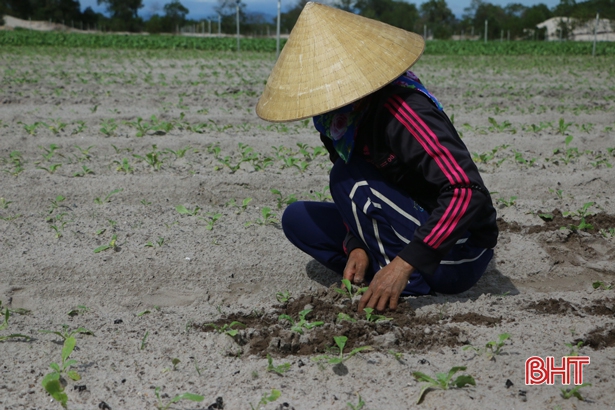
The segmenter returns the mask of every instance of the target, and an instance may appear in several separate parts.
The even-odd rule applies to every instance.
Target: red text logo
[[[533,356],[526,360],[525,365],[525,385],[539,385],[545,383],[548,385],[554,385],[555,376],[560,376],[562,385],[569,385],[571,381],[571,374],[574,385],[579,385],[583,384],[583,366],[590,364],[590,356],[566,356],[561,359],[561,365],[556,365],[554,357],[548,356],[545,361],[541,357]]]

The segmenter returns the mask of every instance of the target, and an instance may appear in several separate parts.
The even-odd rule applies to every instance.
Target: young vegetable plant
[[[0,301],[0,315],[3,316],[4,320],[2,324],[0,324],[0,331],[2,331],[8,328],[8,323],[10,315],[10,310],[7,308],[2,309],[2,301]],[[4,336],[0,336],[0,342],[10,339],[15,338],[24,338],[28,340],[31,339],[30,337],[22,334],[12,334]]]
[[[393,320],[393,318],[389,318],[384,316],[384,315],[373,314],[374,309],[372,308],[364,308],[364,311],[366,315],[366,320],[369,322],[379,323]]]
[[[473,377],[469,375],[464,375],[458,376],[454,381],[452,378],[457,372],[466,370],[466,366],[460,366],[458,367],[454,367],[447,373],[436,373],[435,379],[421,372],[413,372],[413,375],[418,382],[427,382],[420,390],[418,399],[416,403],[419,404],[422,400],[426,392],[430,389],[438,389],[447,390],[452,387],[461,388],[469,385],[476,386],[475,381]]]
[[[517,198],[517,196],[511,196],[508,200],[504,198],[498,198],[496,201],[506,207],[510,207],[515,205]]]
[[[284,196],[279,190],[275,189],[270,189],[270,192],[277,196],[277,208],[280,209],[285,205],[289,205],[297,201],[296,195],[295,194],[287,195],[289,196]]]
[[[80,327],[71,331],[68,330],[69,326],[63,323],[61,331],[39,330],[40,333],[50,334],[54,334],[61,337],[64,340],[73,337],[77,334],[83,334],[88,335],[95,336],[93,332],[83,327]]]
[[[117,235],[113,234],[111,239],[109,243],[101,246],[94,249],[94,253],[99,253],[106,250],[111,249],[115,250],[116,249]]]
[[[163,237],[159,237],[155,244],[150,241],[147,241],[145,245],[145,247],[151,247],[153,248],[156,244],[158,247],[162,247],[165,241]]]
[[[571,397],[575,397],[579,400],[582,401],[586,400],[581,396],[580,389],[587,386],[591,386],[591,384],[589,383],[584,383],[580,385],[576,385],[573,389],[567,388],[560,388],[562,397],[567,400],[571,398]]]
[[[341,280],[343,287],[341,288],[335,288],[335,291],[347,297],[351,300],[356,296],[363,294],[364,292],[368,290],[368,287],[364,287],[358,288],[355,293],[355,291],[353,291],[354,287],[351,282],[347,279],[343,279]]]
[[[277,366],[274,366],[272,357],[268,354],[267,355],[268,362],[267,371],[270,372],[274,372],[278,374],[279,375],[283,375],[291,366],[291,364],[287,362]]]
[[[251,410],[255,410],[260,409],[267,404],[275,401],[281,396],[281,392],[279,390],[273,389],[272,388],[271,394],[267,395],[266,393],[263,394],[259,402],[255,405],[251,404],[250,402]]]
[[[593,289],[608,290],[614,289],[613,288],[613,284],[607,284],[601,281],[595,281],[597,282],[593,282],[592,285]]]
[[[70,337],[65,338],[61,356],[61,364],[50,362],[50,367],[53,371],[43,378],[41,383],[45,390],[57,401],[64,407],[66,407],[68,397],[64,391],[64,387],[60,379],[61,375],[64,374],[76,382],[81,379],[80,375],[75,371],[69,369],[78,362],[72,359],[68,359],[75,347],[76,341],[74,337],[70,336]]]
[[[315,327],[324,325],[324,322],[320,321],[312,322],[311,323],[307,321],[306,317],[313,309],[306,309],[299,312],[299,320],[296,322],[290,315],[284,314],[279,315],[278,320],[288,320],[291,324],[291,330],[298,333],[303,334],[303,329],[311,330]]]
[[[282,304],[283,304],[287,303],[290,299],[291,298],[291,294],[289,291],[286,291],[282,292],[277,292],[275,296],[276,296],[277,301]]]
[[[73,175],[75,177],[83,177],[90,174],[94,174],[94,172],[89,168],[85,165],[82,165],[82,171],[75,172]]]
[[[264,207],[261,209],[261,213],[262,217],[254,221],[250,221],[245,224],[246,228],[247,227],[253,224],[261,225],[274,224],[278,222],[278,221],[275,215],[271,210],[272,209],[268,207]]]
[[[157,406],[158,410],[165,410],[169,409],[171,405],[178,402],[182,400],[187,400],[195,402],[201,402],[204,400],[204,396],[199,395],[191,393],[185,393],[174,396],[167,404],[163,403],[162,398],[160,392],[160,387],[155,387],[155,394],[158,401]]]
[[[206,221],[207,225],[206,224],[206,229],[211,231],[214,227],[215,223],[221,218],[222,214],[218,213],[217,213],[210,212],[206,213],[207,218],[205,218],[199,217],[199,219]]]
[[[177,205],[176,207],[176,211],[182,215],[195,216],[197,215],[201,208],[197,206],[192,210],[189,209],[182,205]]]
[[[352,403],[348,402],[347,401],[347,406],[352,410],[362,410],[364,407],[366,403],[363,400],[360,394],[357,393],[358,399],[358,401],[357,405],[353,405]]]
[[[351,323],[356,323],[357,320],[353,318],[349,315],[345,313],[341,312],[339,312],[337,318],[337,320],[338,322],[347,321]]]
[[[49,168],[38,166],[35,168],[47,171],[50,174],[54,174],[57,170],[58,168],[62,166],[61,162],[56,164],[53,164],[49,165]]]
[[[234,327],[240,327],[245,328],[246,326],[242,323],[238,321],[234,321],[229,324],[225,324],[221,326],[217,326],[216,324],[212,323],[205,324],[202,326],[207,327],[213,327],[217,333],[222,333],[226,334],[231,337],[235,337],[238,333],[238,329],[231,329]]]
[[[100,205],[110,202],[112,197],[116,194],[123,191],[123,188],[119,188],[113,190],[102,199],[98,197],[94,199],[94,203]]]
[[[372,350],[371,346],[363,346],[353,349],[352,351],[345,355],[343,353],[344,348],[348,339],[346,336],[334,336],[334,340],[336,344],[339,352],[338,356],[321,355],[311,359],[315,361],[327,360],[328,363],[336,365],[342,363],[361,351]]]
[[[503,333],[498,336],[498,341],[490,341],[486,343],[485,348],[478,348],[471,345],[465,346],[463,350],[473,349],[476,353],[485,353],[486,357],[490,360],[495,360],[495,356],[500,354],[502,348],[505,344],[505,341],[510,338],[510,334],[506,333]]]
[[[584,342],[583,341],[579,341],[575,344],[571,343],[565,343],[565,347],[566,345],[570,350],[568,356],[574,357],[579,355],[579,349],[583,346]]]

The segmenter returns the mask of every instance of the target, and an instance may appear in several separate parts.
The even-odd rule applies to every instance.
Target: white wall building
[[[540,29],[547,28],[546,36],[547,40],[552,41],[566,39],[566,31],[568,34],[567,39],[577,41],[594,41],[594,29],[597,28],[596,37],[598,41],[615,41],[615,21],[611,21],[607,19],[599,19],[596,26],[596,19],[592,19],[588,21],[582,21],[574,18],[564,17],[553,17],[535,26]]]

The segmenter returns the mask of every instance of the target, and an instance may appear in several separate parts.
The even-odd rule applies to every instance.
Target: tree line
[[[615,0],[589,0],[585,1],[561,0],[559,4],[551,9],[543,3],[528,6],[518,3],[510,3],[505,6],[496,5],[483,0],[473,0],[460,19],[455,16],[445,0],[428,0],[418,6],[401,0],[328,0],[330,5],[421,34],[426,30],[429,36],[438,39],[449,39],[453,34],[469,36],[483,35],[484,21],[488,21],[488,38],[499,38],[503,32],[512,39],[543,38],[545,34],[535,30],[536,25],[552,17],[571,17],[583,20],[594,19],[597,11],[602,18],[615,19]],[[189,10],[178,0],[171,0],[161,7],[155,2],[147,19],[142,17],[143,0],[97,0],[98,5],[105,6],[106,13],[95,12],[90,6],[81,12],[79,0],[0,0],[0,17],[5,14],[24,19],[49,20],[78,28],[111,31],[147,32],[156,33],[164,32],[171,33],[187,27],[196,27],[203,31],[205,20],[188,20]],[[249,12],[243,0],[219,0],[214,8],[215,14],[209,17],[206,30],[231,34],[236,30],[237,6],[242,33],[246,35],[265,35],[275,33],[275,20],[262,14]],[[281,15],[281,29],[284,34],[290,32],[307,0],[299,0]]]

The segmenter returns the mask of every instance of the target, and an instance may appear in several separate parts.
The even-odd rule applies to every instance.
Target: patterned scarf
[[[362,99],[332,111],[319,115],[313,117],[314,125],[319,132],[333,141],[333,146],[341,158],[348,164],[353,151],[356,135],[364,115],[369,107],[369,98],[362,98]],[[443,110],[442,106],[439,102],[423,85],[418,77],[412,71],[408,71],[391,83],[402,87],[413,89],[422,93],[432,100],[439,110]]]

